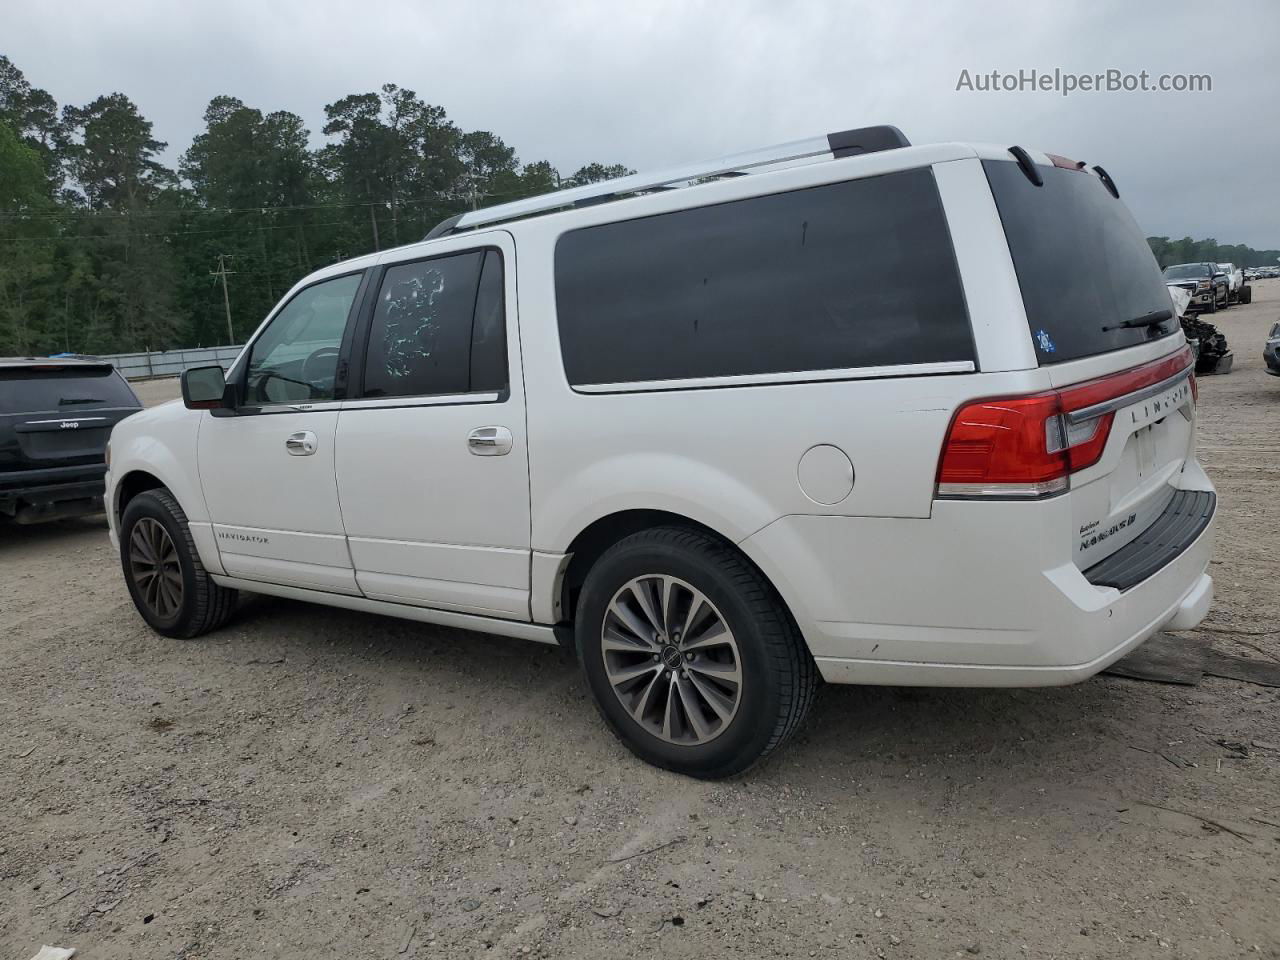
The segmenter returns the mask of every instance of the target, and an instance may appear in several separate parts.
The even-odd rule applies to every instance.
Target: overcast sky
[[[566,174],[592,160],[652,168],[856,126],[893,122],[915,143],[959,139],[1031,146],[1106,166],[1146,233],[1280,247],[1280,110],[1276,104],[1280,64],[1280,2],[956,3],[855,2],[851,0],[700,2],[500,0],[226,0],[203,2],[5,0],[0,20],[0,50],[61,103],[83,103],[112,90],[131,96],[169,147],[171,164],[199,130],[204,106],[216,94],[230,94],[266,111],[285,108],[303,116],[319,143],[325,103],[393,81],[444,107],[459,127],[495,131],[526,161],[548,159]],[[961,74],[1042,70],[1210,74],[1211,93],[970,92],[956,89]]]

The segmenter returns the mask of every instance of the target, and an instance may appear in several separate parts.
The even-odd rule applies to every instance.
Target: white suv
[[[303,279],[264,322],[225,377],[217,366],[187,371],[183,400],[126,419],[113,434],[106,499],[126,581],[141,614],[162,635],[192,637],[223,624],[240,589],[574,647],[606,723],[644,760],[698,777],[722,777],[746,769],[800,724],[819,682],[990,687],[1065,684],[1089,678],[1163,627],[1190,628],[1207,612],[1215,492],[1194,454],[1196,390],[1191,358],[1156,263],[1106,171],[1024,149],[952,143],[911,147],[894,127],[874,127],[467,213],[442,223],[424,242],[329,266]]]

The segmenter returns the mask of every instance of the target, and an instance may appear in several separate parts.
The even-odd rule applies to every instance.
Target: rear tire
[[[1242,304],[1250,304],[1252,300],[1252,291],[1251,286],[1245,285],[1241,290],[1237,301]]]
[[[678,527],[658,527],[631,535],[610,548],[591,568],[582,591],[575,620],[576,643],[586,682],[606,723],[634,754],[653,765],[698,778],[718,779],[744,772],[785,741],[801,724],[813,700],[819,682],[815,664],[791,616],[773,587],[732,546],[699,531]]]
[[[127,586],[138,612],[153,630],[163,635],[178,638],[192,638],[216,629],[227,621],[235,609],[237,591],[221,587],[212,581],[199,558],[184,511],[167,490],[159,488],[140,493],[127,504],[120,525],[120,558]]]

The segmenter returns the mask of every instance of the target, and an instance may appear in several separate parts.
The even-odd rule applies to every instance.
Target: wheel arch
[[[557,587],[557,608],[560,612],[562,624],[572,623],[582,586],[591,568],[612,545],[632,534],[657,527],[682,527],[697,531],[717,539],[742,557],[773,590],[786,613],[804,634],[803,627],[780,585],[743,546],[724,533],[702,522],[679,513],[661,509],[633,508],[610,513],[594,520],[576,535],[565,552],[566,562]]]
[[[169,482],[167,471],[155,469],[153,464],[136,464],[124,469],[119,478],[113,481],[109,494],[110,523],[114,531],[123,539],[123,520],[127,505],[139,495],[150,490],[164,490],[176,501],[186,515],[189,530],[202,564],[209,573],[221,576],[224,572],[212,527],[203,514],[203,500],[201,490]]]
[[[118,529],[128,503],[138,495],[146,491],[159,488],[168,489],[165,483],[153,473],[145,469],[137,468],[125,473],[115,485],[114,501],[111,506],[114,521]]]

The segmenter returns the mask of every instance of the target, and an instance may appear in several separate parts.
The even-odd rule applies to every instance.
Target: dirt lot
[[[704,785],[641,765],[609,736],[584,695],[575,664],[559,650],[282,601],[255,599],[220,633],[192,643],[159,639],[134,614],[100,520],[0,531],[0,960],[25,960],[43,943],[78,947],[82,958],[713,956],[768,957],[1193,957],[1280,956],[1280,691],[1216,678],[1185,688],[1104,677],[1070,688],[1034,692],[827,688],[803,733],[769,763],[736,781]],[[1234,373],[1202,382],[1202,453],[1222,496],[1215,604],[1205,629],[1219,650],[1280,660],[1280,379],[1264,376],[1259,352],[1266,328],[1280,315],[1280,280],[1255,284],[1255,304],[1216,315],[1238,355]],[[149,401],[173,391],[172,382],[144,387]]]

